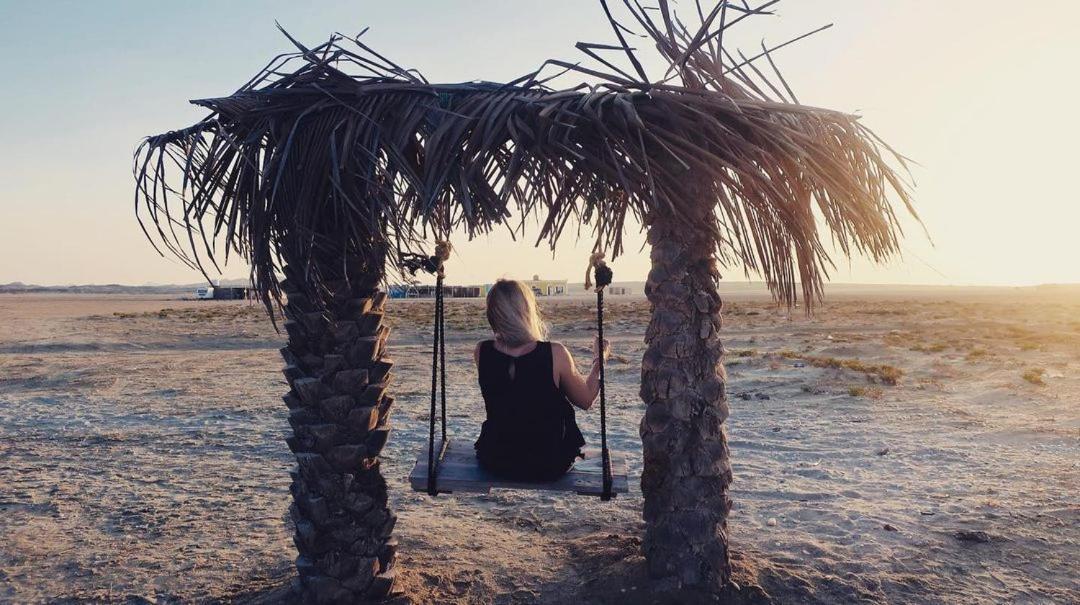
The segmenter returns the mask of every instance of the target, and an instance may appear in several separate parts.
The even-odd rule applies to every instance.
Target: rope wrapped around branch
[[[605,253],[597,251],[590,255],[588,267],[587,268],[584,286],[587,291],[593,289],[593,278],[595,275],[595,282],[596,292],[598,293],[605,287],[612,283],[613,276],[613,272],[606,264],[604,259]]]

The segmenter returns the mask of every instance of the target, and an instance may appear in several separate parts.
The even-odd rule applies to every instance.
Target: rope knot
[[[452,250],[452,246],[450,242],[445,240],[440,240],[436,242],[435,251],[435,256],[439,258],[442,261],[449,260]]]
[[[439,276],[445,277],[444,264],[450,257],[452,250],[452,246],[450,242],[446,240],[440,240],[436,242],[435,251],[433,258],[437,264]]]
[[[606,264],[604,259],[605,253],[598,251],[590,255],[584,285],[586,290],[593,289],[593,276],[595,276],[596,285],[596,291],[598,292],[612,283],[613,276],[613,272]]]
[[[450,258],[452,247],[449,241],[436,241],[435,253],[431,256],[415,253],[399,252],[400,266],[414,276],[420,270],[430,274],[445,278],[444,263]]]

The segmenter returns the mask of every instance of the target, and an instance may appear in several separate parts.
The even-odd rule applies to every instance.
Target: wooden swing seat
[[[528,482],[505,480],[480,467],[471,443],[461,444],[449,441],[444,449],[441,443],[436,442],[437,470],[436,485],[439,493],[468,492],[488,493],[492,489],[509,489],[551,492],[573,492],[581,495],[600,496],[603,491],[603,478],[600,449],[592,448],[582,450],[586,458],[577,460],[572,469],[556,481],[548,482]],[[628,493],[628,481],[624,457],[618,453],[610,452],[613,494]],[[426,447],[419,456],[409,478],[412,489],[416,491],[427,492],[428,482],[428,456]],[[441,461],[437,458],[442,451]]]

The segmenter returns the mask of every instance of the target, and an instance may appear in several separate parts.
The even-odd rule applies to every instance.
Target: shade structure
[[[654,7],[626,0],[616,7],[599,2],[614,39],[608,43],[578,43],[587,63],[553,60],[513,81],[436,84],[366,45],[362,36],[336,36],[311,48],[289,37],[298,51],[280,56],[232,95],[194,101],[210,114],[196,125],[147,138],[135,152],[136,213],[156,247],[207,273],[238,253],[252,266],[252,282],[270,312],[285,311],[290,447],[299,461],[292,483],[299,594],[305,602],[332,603],[384,596],[395,586],[395,523],[378,460],[389,433],[391,371],[380,283],[401,257],[431,240],[476,236],[500,228],[552,246],[569,234],[594,238],[596,248],[618,256],[627,224],[646,229],[652,266],[645,288],[652,310],[641,367],[644,550],[651,574],[672,587],[715,591],[730,578],[726,525],[732,476],[724,424],[729,411],[722,359],[720,269],[731,266],[763,277],[780,303],[815,302],[831,264],[830,250],[883,261],[898,252],[901,232],[894,206],[915,214],[899,170],[905,161],[850,114],[800,104],[777,69],[772,54],[787,42],[746,55],[725,46],[731,28],[769,14],[778,1],[701,3],[658,0]]]
[[[354,37],[337,36],[311,49],[293,40],[299,52],[281,55],[231,96],[194,100],[212,113],[191,127],[147,138],[136,152],[137,212],[152,241],[201,269],[213,269],[235,251],[252,263],[254,283],[266,300],[280,295],[281,251],[294,248],[300,258],[321,246],[337,246],[336,238],[385,247],[390,256],[430,236],[460,230],[470,237],[501,226],[525,234],[527,217],[540,220],[535,240],[552,244],[583,225],[610,254],[622,252],[622,234],[629,217],[644,223],[652,211],[687,221],[687,205],[709,204],[720,263],[761,274],[781,301],[792,303],[800,295],[811,305],[832,262],[823,232],[841,253],[861,252],[880,262],[898,251],[899,228],[889,194],[911,211],[907,190],[890,165],[903,163],[854,115],[798,104],[781,77],[767,78],[762,70],[775,65],[768,47],[755,57],[735,56],[721,45],[725,32],[751,16],[767,14],[774,1],[753,9],[727,1],[702,14],[698,29],[688,29],[669,2],[661,1],[656,12],[627,1],[627,13],[668,68],[661,76],[649,78],[623,32],[630,28],[611,19],[618,43],[577,45],[599,64],[597,69],[556,59],[514,81],[430,84],[418,71],[401,67]],[[324,278],[313,265],[302,276],[315,289]],[[585,81],[563,88],[550,87],[573,76]]]

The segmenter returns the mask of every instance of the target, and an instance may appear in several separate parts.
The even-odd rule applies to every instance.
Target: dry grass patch
[[[919,343],[911,347],[912,351],[932,353],[939,353],[945,351],[948,347],[948,345],[941,343],[925,344]]]
[[[866,309],[857,312],[863,315],[880,316],[901,316],[910,314],[909,309],[899,309],[882,308],[878,309]]]
[[[199,322],[229,320],[263,321],[267,319],[264,307],[256,305],[239,305],[229,304],[219,305],[207,302],[205,307],[183,308],[164,308],[156,311],[134,312],[113,312],[112,317],[119,319],[164,319],[193,322]]]
[[[848,395],[855,397],[866,397],[877,400],[884,396],[884,392],[880,387],[872,386],[850,386],[847,391]]]
[[[1027,370],[1021,375],[1024,380],[1032,384],[1041,386],[1046,384],[1044,379],[1046,371],[1045,368],[1032,368]]]
[[[870,364],[857,359],[843,359],[832,357],[826,357],[810,355],[789,350],[783,350],[778,353],[779,357],[802,360],[814,366],[823,368],[844,369],[862,373],[875,378],[888,385],[896,385],[903,375],[903,371],[895,366],[884,364]]]

